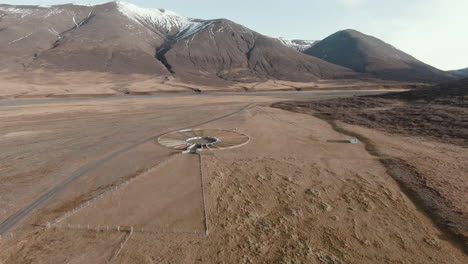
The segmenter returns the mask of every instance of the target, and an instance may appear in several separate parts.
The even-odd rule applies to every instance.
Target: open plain
[[[463,78],[466,66],[465,14],[462,1],[389,1],[383,6],[371,1],[270,1],[268,6],[254,1],[219,1],[211,3],[196,1],[145,1],[54,4],[57,0],[10,0],[0,4],[0,264],[111,263],[217,263],[250,264],[258,263],[385,264],[468,263],[468,93],[468,80]]]
[[[367,150],[364,143],[352,144],[346,143],[349,136],[337,131],[329,123],[314,116],[272,108],[270,104],[277,101],[333,98],[363,94],[374,94],[382,91],[340,91],[265,92],[253,93],[173,94],[95,98],[38,99],[5,100],[0,102],[0,130],[1,220],[0,263],[301,263],[465,263],[468,259],[459,244],[455,243],[406,195],[375,154]],[[185,154],[159,145],[156,138],[168,132],[188,128],[212,128],[237,131],[250,137],[249,143],[237,148],[209,151],[205,154]],[[396,135],[388,135],[396,146],[405,139]]]

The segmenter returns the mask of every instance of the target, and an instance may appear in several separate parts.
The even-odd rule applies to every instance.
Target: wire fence
[[[100,232],[105,231],[130,232],[131,233],[135,232],[146,233],[162,233],[185,234],[208,235],[209,232],[205,193],[204,188],[204,181],[202,165],[202,158],[200,154],[198,154],[199,164],[199,169],[201,185],[202,199],[203,204],[204,226],[205,230],[201,231],[187,230],[159,229],[137,228],[133,226],[117,225],[118,226],[103,225],[93,226],[88,224],[84,225],[80,224],[60,224],[60,222],[84,208],[88,207],[98,200],[111,193],[116,191],[125,186],[131,183],[137,179],[158,168],[181,154],[179,154],[172,156],[153,167],[138,175],[109,189],[98,196],[81,204],[80,206],[76,207],[51,221],[46,223],[46,229],[54,228],[84,230],[91,230]]]
[[[99,225],[95,226],[87,224],[83,225],[79,224],[53,224],[48,222],[46,226],[47,229],[63,229],[80,230],[84,230],[100,232],[108,231],[127,232],[134,233],[132,232],[147,233],[166,233],[187,234],[191,234],[204,235],[207,233],[203,230],[198,231],[194,230],[186,230],[164,229],[139,228],[132,226],[118,225],[114,226],[106,225]]]
[[[112,263],[116,260],[120,253],[123,249],[125,245],[128,241],[130,237],[133,233],[133,231],[129,232],[127,232],[127,233],[122,241],[119,245],[119,246],[111,256],[109,259],[108,263]]]
[[[202,165],[202,157],[199,153],[198,155],[199,159],[199,165],[201,184],[202,195],[203,205],[204,221],[205,231],[205,235],[208,235],[209,231],[208,224],[208,219],[207,215],[206,202],[204,188],[204,181]]]
[[[99,200],[105,196],[116,191],[125,186],[142,177],[148,173],[156,169],[157,169],[168,162],[182,154],[178,154],[174,155],[152,167],[134,177],[127,180],[117,185],[110,188],[96,197],[83,203],[77,207],[74,208],[66,212],[52,221],[51,220],[51,224],[57,224],[67,218],[84,208],[88,207],[92,204],[98,200]]]

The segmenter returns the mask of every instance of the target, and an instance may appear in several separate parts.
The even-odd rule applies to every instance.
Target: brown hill
[[[401,81],[432,82],[441,82],[450,80],[455,78],[452,74],[442,71],[424,63],[396,48],[376,38],[354,30],[344,30],[333,34],[305,51],[304,53],[353,70],[357,72],[368,73],[378,78]]]
[[[284,46],[279,40],[267,37],[235,23],[224,19],[212,20],[191,19],[163,9],[147,9],[123,2],[111,2],[94,6],[83,6],[70,4],[49,7],[0,5],[0,64],[5,71],[47,69],[58,71],[90,71],[124,73],[141,73],[165,76],[174,75],[186,80],[212,80],[237,81],[275,79],[298,81],[306,81],[327,78],[340,78],[356,75],[351,70],[308,56]]]
[[[221,19],[211,21],[208,25],[193,35],[175,41],[164,55],[174,72],[189,76],[199,76],[201,71],[202,75],[209,78],[215,76],[223,79],[240,81],[245,80],[275,78],[284,80],[303,81],[315,80],[321,78],[337,78],[352,75],[351,71],[339,66],[328,63],[318,59],[307,56],[285,46],[276,39],[264,36],[228,20]]]
[[[8,6],[2,9],[5,13],[2,23],[6,29],[0,33],[5,36],[0,44],[3,55],[1,60],[7,68],[17,68],[19,63],[28,70],[39,68],[68,71],[109,71],[119,73],[141,73],[168,74],[166,69],[154,56],[155,49],[164,42],[164,35],[153,28],[151,30],[143,27],[134,28],[128,19],[119,12],[117,3],[111,3],[94,6],[79,6],[70,4],[46,8],[42,7]],[[11,63],[12,59],[18,64]],[[4,62],[7,57],[11,58]]]

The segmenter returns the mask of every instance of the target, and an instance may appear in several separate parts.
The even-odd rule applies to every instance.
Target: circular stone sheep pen
[[[196,153],[201,150],[205,149],[210,150],[225,149],[237,147],[247,144],[249,141],[249,137],[243,134],[234,131],[214,129],[187,129],[173,132],[164,135],[158,138],[158,143],[166,147],[185,151],[185,153]]]

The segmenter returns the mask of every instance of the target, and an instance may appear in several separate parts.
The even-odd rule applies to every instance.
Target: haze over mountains
[[[338,32],[320,42],[268,37],[226,19],[205,20],[188,18],[167,10],[141,8],[125,2],[111,2],[93,6],[71,4],[48,7],[0,5],[0,72],[29,71],[40,69],[58,71],[86,71],[151,74],[161,76],[176,76],[182,80],[208,82],[212,80],[246,82],[273,79],[293,81],[312,81],[320,79],[351,78],[378,78],[401,81],[436,82],[452,79],[453,75],[431,67],[377,39],[352,30]]]

